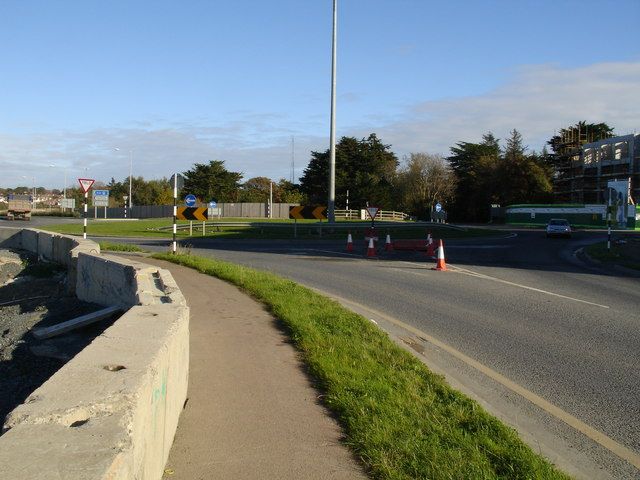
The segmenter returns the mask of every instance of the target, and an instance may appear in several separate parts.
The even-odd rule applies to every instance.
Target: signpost
[[[327,219],[327,206],[293,206],[289,208],[289,218],[294,220],[294,238],[297,238],[297,219],[316,219],[320,220]]]
[[[372,222],[371,224],[371,228],[374,228],[374,221],[376,216],[380,209],[378,208],[380,207],[367,207],[366,209],[370,217]]]
[[[93,204],[96,209],[96,218],[97,216],[97,207],[104,207],[104,218],[107,218],[107,208],[109,205],[109,190],[93,190],[93,199],[92,197]]]
[[[126,195],[123,195],[124,203],[124,217],[126,220],[127,216],[127,199],[130,198]]]
[[[81,188],[84,194],[84,202],[83,215],[84,219],[83,224],[83,238],[86,239],[87,223],[87,206],[88,192],[91,187],[95,181],[94,179],[89,179],[79,178],[78,180]]]
[[[208,209],[205,207],[178,207],[176,212],[177,216],[177,219],[186,220],[195,220],[206,221],[208,218]]]
[[[195,195],[191,194],[185,196],[185,205],[188,207],[195,207],[196,203],[197,200]]]
[[[171,183],[173,183],[173,233],[172,252],[175,256],[177,250],[176,235],[177,228],[176,224],[177,220],[177,199],[178,189],[182,189],[184,184],[184,177],[178,173],[174,173],[171,177]]]

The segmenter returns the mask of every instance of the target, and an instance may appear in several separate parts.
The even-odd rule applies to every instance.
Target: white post
[[[190,231],[190,236],[194,235],[193,234],[193,222],[194,221],[190,220],[190,228],[189,233]]]
[[[84,211],[83,232],[83,239],[86,239],[87,221],[87,206],[88,192],[87,190],[84,194]]]
[[[130,165],[129,186],[129,207],[130,213],[131,215],[132,199],[132,152],[131,150],[129,151],[130,157]]]
[[[205,236],[206,224],[206,223],[204,220],[202,223],[202,236]]]
[[[177,248],[176,241],[176,230],[177,208],[177,177],[178,173],[174,173],[174,179],[173,198],[174,202],[173,209],[173,236],[172,251],[175,256]]]
[[[269,216],[270,220],[272,218],[273,202],[273,182],[270,182],[270,189],[269,208]]]

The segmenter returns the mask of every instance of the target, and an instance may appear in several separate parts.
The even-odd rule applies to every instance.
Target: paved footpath
[[[271,315],[257,302],[228,283],[184,267],[153,259],[144,262],[170,270],[190,306],[190,367],[188,401],[182,413],[163,479],[182,480],[247,479],[366,479],[364,471],[341,441],[342,431],[330,414],[318,401],[319,392],[312,387],[296,351]]]

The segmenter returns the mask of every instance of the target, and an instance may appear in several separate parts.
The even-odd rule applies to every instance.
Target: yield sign
[[[89,179],[79,178],[78,180],[82,189],[83,193],[87,193],[95,181],[94,179]]]
[[[367,207],[367,210],[372,220],[375,218],[379,210],[379,207]]]

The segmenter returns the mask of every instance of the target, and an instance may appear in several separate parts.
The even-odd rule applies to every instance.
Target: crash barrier
[[[88,480],[160,479],[172,444],[180,413],[186,400],[189,366],[189,310],[182,294],[168,271],[111,255],[101,255],[99,246],[94,242],[36,230],[0,229],[0,247],[28,250],[43,259],[66,265],[74,284],[71,289],[79,299],[107,306],[119,306],[126,312],[7,416],[0,439],[0,478],[39,480],[79,479]]]

